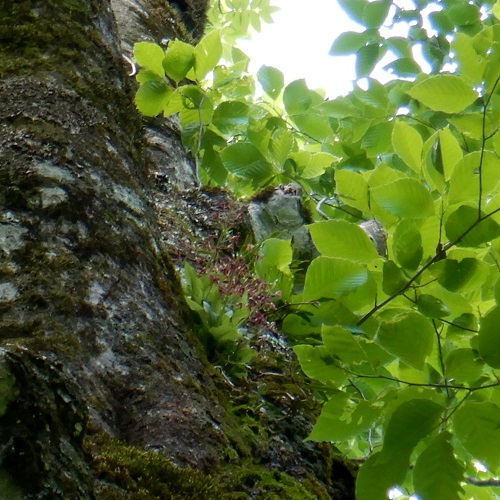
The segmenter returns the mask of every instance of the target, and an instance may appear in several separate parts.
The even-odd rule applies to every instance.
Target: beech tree
[[[344,34],[332,43],[332,54],[356,54],[357,85],[351,94],[330,101],[302,79],[286,84],[280,69],[263,66],[254,77],[248,71],[248,57],[235,47],[235,38],[271,19],[273,9],[267,0],[219,0],[207,10],[206,2],[26,0],[0,3],[2,124],[0,145],[1,199],[0,243],[1,363],[0,429],[2,438],[0,484],[8,498],[332,498],[385,499],[397,493],[424,499],[496,498],[499,482],[500,419],[498,369],[500,198],[498,168],[499,6],[494,2],[416,0],[404,6],[390,0],[338,2],[365,31]],[[386,53],[395,80],[383,85],[369,76]],[[408,23],[408,37],[381,36],[383,24]]]
[[[1,498],[73,499],[102,498],[350,498],[353,477],[326,445],[304,442],[318,407],[301,378],[290,349],[276,332],[261,342],[257,366],[233,381],[222,367],[207,361],[207,352],[198,338],[174,265],[189,259],[196,266],[198,250],[206,252],[211,236],[229,232],[242,221],[239,207],[224,191],[206,192],[199,190],[191,158],[182,146],[176,121],[143,120],[134,104],[135,81],[130,75],[133,43],[143,41],[161,43],[169,38],[194,44],[205,24],[206,2],[55,0],[0,1],[0,311],[1,315],[0,386]]]

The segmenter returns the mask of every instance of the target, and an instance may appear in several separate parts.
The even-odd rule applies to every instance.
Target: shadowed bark
[[[242,416],[234,411],[235,402],[252,407],[268,379],[253,372],[240,386],[228,384],[209,363],[191,327],[191,320],[171,259],[193,257],[198,243],[217,227],[208,214],[228,205],[227,195],[198,192],[191,164],[183,150],[174,126],[159,119],[144,124],[133,107],[133,83],[122,55],[128,55],[135,40],[158,39],[158,21],[148,15],[167,2],[123,0],[27,0],[18,2],[0,1],[0,188],[0,488],[14,498],[222,498],[272,498],[280,483],[292,493],[279,498],[351,498],[352,477],[340,465],[333,467],[329,447],[302,442],[309,429],[310,413],[318,411],[309,395],[301,407],[268,399],[286,418],[280,423],[252,416],[251,421],[266,425],[266,438],[242,429]],[[199,34],[203,14],[196,2],[176,2],[169,35]],[[288,365],[295,364],[290,352],[283,348]],[[275,470],[275,487],[265,471]],[[337,468],[345,478],[331,477]]]

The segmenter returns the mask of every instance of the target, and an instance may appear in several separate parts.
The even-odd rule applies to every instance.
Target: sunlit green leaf
[[[249,107],[244,103],[237,101],[229,101],[223,102],[215,109],[213,116],[213,124],[218,128],[220,132],[227,134],[231,134],[248,124],[249,118]]]
[[[422,69],[412,58],[408,57],[406,58],[401,58],[391,62],[384,66],[384,70],[390,73],[403,77],[414,77],[421,73]]]
[[[452,259],[444,259],[432,265],[430,269],[431,273],[438,278],[438,282],[445,288],[451,291],[457,291],[466,286],[471,279],[476,275],[480,265],[480,261],[472,258],[465,258],[460,261]]]
[[[356,485],[356,500],[387,500],[387,492],[393,487],[401,485],[405,479],[408,467],[408,461],[399,460],[391,463],[383,460],[382,453],[378,452],[371,455],[360,467],[357,474]]]
[[[383,290],[387,295],[391,295],[398,292],[407,282],[403,274],[401,269],[391,260],[386,260],[383,265],[383,285],[382,283]]]
[[[329,54],[333,56],[354,54],[363,46],[367,43],[367,37],[365,33],[361,33],[349,31],[340,34],[335,40],[332,45],[330,49]]]
[[[495,222],[492,218],[483,219],[479,222],[477,209],[471,206],[463,205],[450,214],[445,225],[446,235],[450,241],[455,242],[458,246],[471,247],[476,247],[487,242],[491,241],[500,236],[500,225]]]
[[[434,331],[430,322],[423,315],[410,311],[404,314],[398,314],[393,319],[381,321],[377,334],[376,339],[380,346],[392,354],[398,357],[405,363],[419,370],[423,369],[425,360],[431,352],[433,344]]]
[[[430,193],[422,183],[413,179],[399,179],[394,182],[373,188],[370,191],[375,201],[385,210],[389,213],[398,217],[405,218],[423,218],[433,214],[434,210],[433,201]]]
[[[285,108],[288,114],[293,115],[302,113],[308,110],[313,103],[312,93],[307,86],[305,80],[301,79],[292,82],[285,87],[283,98]]]
[[[417,307],[420,313],[430,318],[440,318],[448,316],[450,312],[449,308],[439,299],[429,294],[420,294],[417,299]]]
[[[444,410],[442,406],[431,400],[430,399],[412,399],[404,402],[398,406],[392,415],[388,423],[385,434],[383,447],[379,461],[394,463],[399,459],[404,461],[408,459],[411,453],[420,440],[434,430],[439,418]]]
[[[307,376],[314,379],[324,381],[330,381],[340,383],[346,379],[347,375],[344,371],[337,367],[338,363],[335,359],[324,346],[296,345],[293,349],[299,360],[302,369]]]
[[[165,73],[162,65],[165,54],[164,50],[159,45],[148,42],[139,42],[134,45],[134,58],[139,65],[151,71],[160,76],[164,76]]]
[[[428,500],[460,500],[463,490],[460,483],[463,481],[464,469],[462,465],[456,460],[453,449],[450,443],[451,435],[449,432],[440,432],[419,456],[413,471],[413,476],[415,491],[421,498]]]
[[[394,126],[392,137],[392,144],[396,153],[401,157],[406,164],[416,172],[419,173],[421,169],[421,159],[423,142],[422,138],[416,129],[402,121],[397,121]]]
[[[348,395],[343,393],[333,395],[329,401],[323,405],[321,413],[310,435],[308,436],[308,440],[336,442],[334,441],[344,441],[361,433],[369,429],[373,426],[380,414],[380,409],[373,406],[368,402],[364,401],[360,401],[355,405],[350,403]]]
[[[338,0],[338,3],[342,8],[352,19],[360,24],[363,24],[363,15],[365,7],[368,2],[365,0]]]
[[[261,85],[263,89],[272,99],[276,99],[280,93],[283,87],[284,83],[284,77],[282,72],[274,67],[264,65],[258,70],[257,74],[258,80]]]
[[[487,313],[480,321],[479,338],[479,351],[484,361],[489,365],[495,368],[500,368],[500,336],[498,331],[500,323],[500,306],[496,306]]]
[[[446,377],[461,383],[471,383],[477,380],[481,375],[483,371],[484,365],[479,358],[478,353],[469,348],[461,348],[452,350],[445,360]]]
[[[364,212],[369,211],[368,198],[368,186],[366,180],[358,173],[348,170],[337,170],[335,173],[335,179],[338,192],[340,197],[344,203],[359,209]]]
[[[378,43],[373,43],[362,47],[357,51],[356,64],[356,74],[357,78],[370,75],[375,66],[379,59],[380,51],[380,47]]]
[[[453,427],[456,437],[464,448],[477,460],[484,463],[493,471],[497,470],[500,459],[500,407],[490,402],[476,402],[468,401],[458,408],[453,417]]]
[[[464,80],[458,76],[450,74],[441,74],[443,75],[432,76],[414,85],[408,92],[410,96],[418,100],[431,109],[435,111],[442,111],[446,113],[457,113],[462,111],[472,104],[477,97],[477,95]]]
[[[267,178],[272,174],[272,168],[267,162],[265,158],[256,147],[249,143],[241,143],[229,144],[221,153],[221,158],[225,168],[229,171],[237,175],[257,182]]]
[[[379,28],[384,22],[389,13],[389,9],[392,3],[391,0],[377,0],[366,3],[363,13],[363,24],[368,28]]]
[[[349,363],[354,363],[367,360],[367,356],[351,332],[337,325],[333,326],[323,325],[322,330],[322,336],[323,344],[328,351],[333,355],[337,357],[342,361]]]
[[[164,83],[152,80],[145,83],[140,86],[135,96],[135,103],[139,111],[146,116],[155,116],[161,113],[164,109],[173,91]]]
[[[345,259],[321,256],[313,260],[307,270],[304,288],[304,299],[309,301],[324,298],[336,298],[352,291],[366,283],[368,277],[368,273],[365,267],[359,263]]]
[[[316,247],[322,255],[332,257],[339,257],[362,262],[369,262],[378,257],[375,247],[367,235],[358,225],[344,221],[338,220],[332,220],[328,221],[320,222],[308,226],[311,236]]]
[[[166,52],[163,62],[163,67],[167,75],[176,82],[178,82],[185,78],[188,72],[193,68],[195,59],[194,50],[195,50],[193,46],[179,40],[175,40],[170,43]]]
[[[194,67],[196,78],[201,81],[211,71],[215,68],[222,54],[222,47],[220,33],[217,31],[211,31],[201,39],[201,40],[195,48],[195,62]]]

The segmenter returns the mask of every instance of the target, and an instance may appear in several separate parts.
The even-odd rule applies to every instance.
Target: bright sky
[[[264,24],[261,33],[254,34],[252,40],[239,42],[241,48],[252,60],[250,69],[254,74],[262,64],[273,66],[284,72],[286,83],[305,77],[309,88],[324,88],[327,92],[327,96],[331,98],[345,94],[352,89],[352,82],[355,78],[354,67],[355,56],[335,57],[327,55],[335,38],[344,31],[362,31],[363,29],[348,17],[334,0],[271,0],[271,4],[281,8],[273,16],[274,24]]]

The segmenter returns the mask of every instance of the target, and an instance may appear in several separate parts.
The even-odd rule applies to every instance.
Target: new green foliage
[[[418,9],[409,9],[387,0],[359,0],[338,2],[365,31],[344,33],[332,45],[331,54],[356,54],[356,75],[368,77],[347,96],[329,100],[301,79],[285,85],[281,70],[264,65],[254,77],[248,73],[248,58],[233,45],[235,36],[269,18],[272,9],[267,2],[222,2],[228,9],[209,13],[213,25],[196,48],[175,40],[167,49],[143,43],[136,45],[135,57],[141,67],[136,104],[145,115],[178,113],[183,141],[197,159],[199,177],[205,184],[223,187],[244,198],[268,186],[293,183],[301,185],[313,221],[307,226],[315,250],[309,263],[293,263],[293,242],[271,238],[261,243],[255,272],[281,294],[282,329],[288,336],[303,369],[325,405],[308,439],[333,442],[348,457],[362,460],[356,485],[357,499],[385,499],[394,486],[427,500],[481,497],[477,485],[466,484],[469,476],[477,483],[500,475],[500,382],[499,306],[500,302],[500,132],[500,53],[499,2],[438,1],[418,0]],[[186,269],[187,297],[213,340],[238,344],[248,312],[211,290],[212,284]],[[359,226],[360,222],[376,218],[387,241],[387,255],[379,256],[371,235]],[[383,85],[368,76],[389,50],[397,59],[387,64],[397,78]],[[409,37],[382,35],[382,24],[409,23]],[[430,71],[424,75],[412,50],[418,43]],[[474,459],[486,465],[488,471],[480,476],[472,466]],[[441,8],[430,12],[424,22],[425,8],[434,4]],[[253,95],[257,82],[264,92],[260,98]]]

